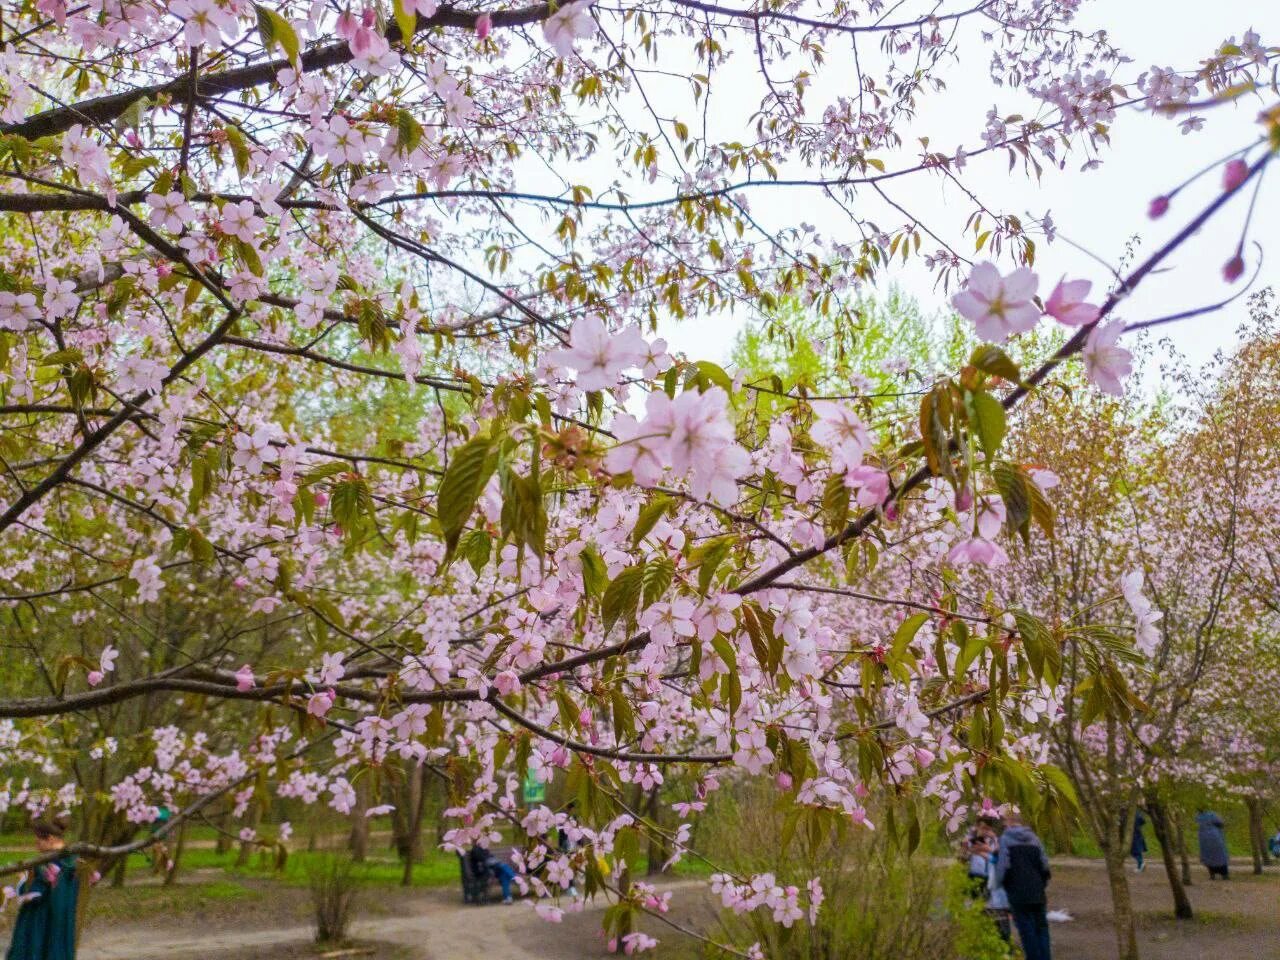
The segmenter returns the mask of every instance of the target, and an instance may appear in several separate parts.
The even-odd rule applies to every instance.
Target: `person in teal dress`
[[[67,854],[34,868],[24,879],[18,888],[20,906],[6,960],[74,960],[76,947],[76,919],[78,892],[77,864],[75,856]],[[42,855],[64,850],[65,824],[59,819],[37,821],[33,827],[37,849]]]

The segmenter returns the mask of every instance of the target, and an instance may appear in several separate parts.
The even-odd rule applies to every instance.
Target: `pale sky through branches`
[[[1139,258],[1175,233],[1220,187],[1221,175],[1215,170],[1179,195],[1161,222],[1147,219],[1147,203],[1191,174],[1259,136],[1256,116],[1264,102],[1248,97],[1238,103],[1204,111],[1205,129],[1184,136],[1175,121],[1130,109],[1120,111],[1112,128],[1112,146],[1095,169],[1081,173],[1079,155],[1073,155],[1065,170],[1046,169],[1039,182],[1010,167],[1004,151],[970,159],[966,184],[995,208],[1023,211],[1025,223],[1050,213],[1060,238],[1052,244],[1038,238],[1037,268],[1044,294],[1062,274],[1092,278],[1096,289],[1109,279],[1105,266],[1066,242],[1066,238],[1118,268],[1132,236],[1140,237]],[[1117,82],[1130,82],[1152,65],[1191,68],[1228,38],[1252,28],[1267,36],[1280,29],[1280,4],[1230,0],[1206,4],[1183,0],[1097,0],[1083,4],[1079,23],[1084,30],[1106,22],[1116,45],[1134,60],[1117,72]],[[988,78],[985,62],[949,64],[942,72],[949,89],[924,97],[920,117],[887,167],[909,165],[920,148],[913,136],[929,135],[931,151],[980,146],[987,111],[996,104],[1002,114],[1036,115],[1038,104],[1026,91],[996,88]],[[1145,282],[1121,315],[1130,322],[1161,316],[1223,299],[1238,288],[1224,283],[1220,269],[1235,251],[1248,202],[1247,195],[1238,199],[1173,257],[1172,267]],[[888,195],[913,217],[951,243],[961,256],[974,257],[973,233],[960,237],[970,203],[953,184],[928,174],[885,185]],[[803,218],[828,237],[854,241],[837,207],[820,202],[819,191],[801,191],[763,189],[751,191],[752,214],[764,224],[784,225]],[[1235,341],[1235,330],[1247,313],[1243,297],[1223,311],[1165,327],[1174,349],[1197,364]],[[727,361],[735,336],[749,318],[738,312],[663,324],[663,331],[673,348],[701,358]],[[1280,187],[1271,181],[1263,185],[1246,250],[1247,277],[1252,276],[1258,257],[1253,241],[1272,251],[1280,248],[1280,223],[1267,212],[1275,209]],[[926,311],[943,308],[948,298],[917,259],[886,274],[919,300]],[[911,221],[890,209],[871,190],[860,194],[886,231]],[[1259,288],[1280,279],[1273,252],[1256,282]],[[1160,345],[1146,362],[1155,366],[1169,358],[1170,350]],[[821,117],[822,101],[810,93],[809,115]],[[1172,159],[1166,167],[1152,162],[1163,155]],[[831,49],[829,67],[843,52]],[[982,47],[973,42],[961,45],[968,52]]]

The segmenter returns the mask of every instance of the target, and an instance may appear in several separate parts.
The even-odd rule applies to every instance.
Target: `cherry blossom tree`
[[[1124,333],[1213,311],[1221,301],[1162,318],[1119,317],[1127,296],[1239,194],[1256,199],[1278,138],[1276,114],[1262,114],[1260,138],[1155,200],[1151,214],[1185,217],[1184,227],[1122,277],[1038,279],[1052,221],[1030,222],[966,186],[966,166],[997,159],[1031,177],[1096,162],[1129,111],[1158,110],[1193,132],[1216,102],[1264,97],[1274,51],[1250,31],[1189,68],[1133,69],[1104,33],[1076,29],[1077,0],[986,0],[973,4],[725,6],[693,0],[466,7],[421,0],[365,5],[233,0],[35,0],[6,21],[0,60],[0,242],[0,550],[6,625],[3,750],[34,771],[6,787],[5,804],[84,808],[90,781],[72,753],[117,739],[105,786],[117,821],[152,824],[162,804],[178,812],[148,837],[119,841],[103,832],[72,849],[106,861],[159,840],[221,805],[246,818],[271,795],[351,811],[360,772],[408,770],[449,783],[452,849],[509,825],[523,838],[517,867],[549,920],[579,871],[586,891],[619,898],[609,923],[623,950],[647,948],[629,929],[633,911],[664,912],[650,890],[599,869],[602,856],[627,865],[654,823],[628,803],[628,787],[653,788],[673,767],[698,771],[667,848],[686,856],[690,819],[725,776],[777,776],[801,819],[873,825],[862,800],[874,791],[929,795],[953,827],[991,792],[1049,816],[1067,813],[1073,798],[1038,725],[1055,712],[1061,650],[1036,615],[980,588],[1014,537],[1053,536],[1046,477],[1006,449],[1007,417],[1078,362],[1097,389],[1118,394],[1133,363]],[[922,386],[904,371],[903,390],[814,393],[796,383],[755,383],[666,348],[657,325],[733,310],[764,323],[789,302],[856,336],[858,290],[912,257],[935,273],[984,345]],[[980,43],[1002,108],[975,122],[975,143],[944,150],[905,134],[917,110]],[[800,923],[822,893],[742,876],[722,880],[734,907]],[[909,212],[909,183],[933,178],[958,188],[967,220],[936,231]],[[831,205],[842,232],[761,219],[754,198],[785,193]],[[521,807],[518,785],[527,770],[562,783],[575,808]],[[796,401],[769,431],[754,430],[734,413],[768,389]],[[1123,707],[1117,675],[1105,657],[1084,665],[1110,716]],[[124,704],[181,714],[181,721],[114,729]],[[1243,275],[1248,213],[1224,279]],[[554,850],[561,827],[582,844],[571,857]],[[247,820],[243,839],[274,843]]]

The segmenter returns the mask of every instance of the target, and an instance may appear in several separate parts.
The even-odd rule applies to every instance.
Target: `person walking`
[[[1004,891],[1026,960],[1052,960],[1047,915],[1047,888],[1051,875],[1048,859],[1040,840],[1031,828],[1024,825],[1017,810],[1011,807],[1004,815],[1005,830],[1000,838],[993,879]]]
[[[1224,830],[1225,823],[1216,812],[1202,809],[1196,816],[1198,827],[1198,842],[1201,862],[1208,870],[1210,881],[1220,876],[1224,880],[1229,879],[1229,858]]]
[[[76,913],[78,894],[77,861],[73,855],[66,854],[32,869],[17,888],[20,903],[6,960],[74,960],[76,947]],[[65,848],[65,821],[56,818],[39,820],[33,826],[36,850],[41,854],[57,853]]]
[[[1147,845],[1143,831],[1146,819],[1142,811],[1136,809],[1131,846],[1131,855],[1135,861],[1137,872],[1142,872],[1145,867],[1145,854],[1147,850]]]

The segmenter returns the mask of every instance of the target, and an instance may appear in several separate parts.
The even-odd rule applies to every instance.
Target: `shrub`
[[[323,943],[341,942],[345,940],[355,894],[356,882],[355,869],[350,857],[344,854],[326,853],[314,857],[308,863],[307,872],[316,921],[316,941]]]
[[[900,960],[904,957],[925,957],[931,960],[1005,960],[1010,953],[982,905],[968,898],[964,867],[928,856],[923,850],[910,857],[885,829],[873,831],[854,826],[845,818],[826,811],[813,811],[797,821],[777,809],[773,790],[758,784],[725,790],[716,800],[699,842],[711,860],[739,875],[771,872],[783,886],[794,884],[803,890],[809,879],[819,877],[826,895],[815,924],[799,921],[790,929],[779,926],[766,908],[742,915],[722,910],[715,939],[741,947],[757,942],[770,960]],[[707,956],[719,959],[723,952],[710,947]]]

